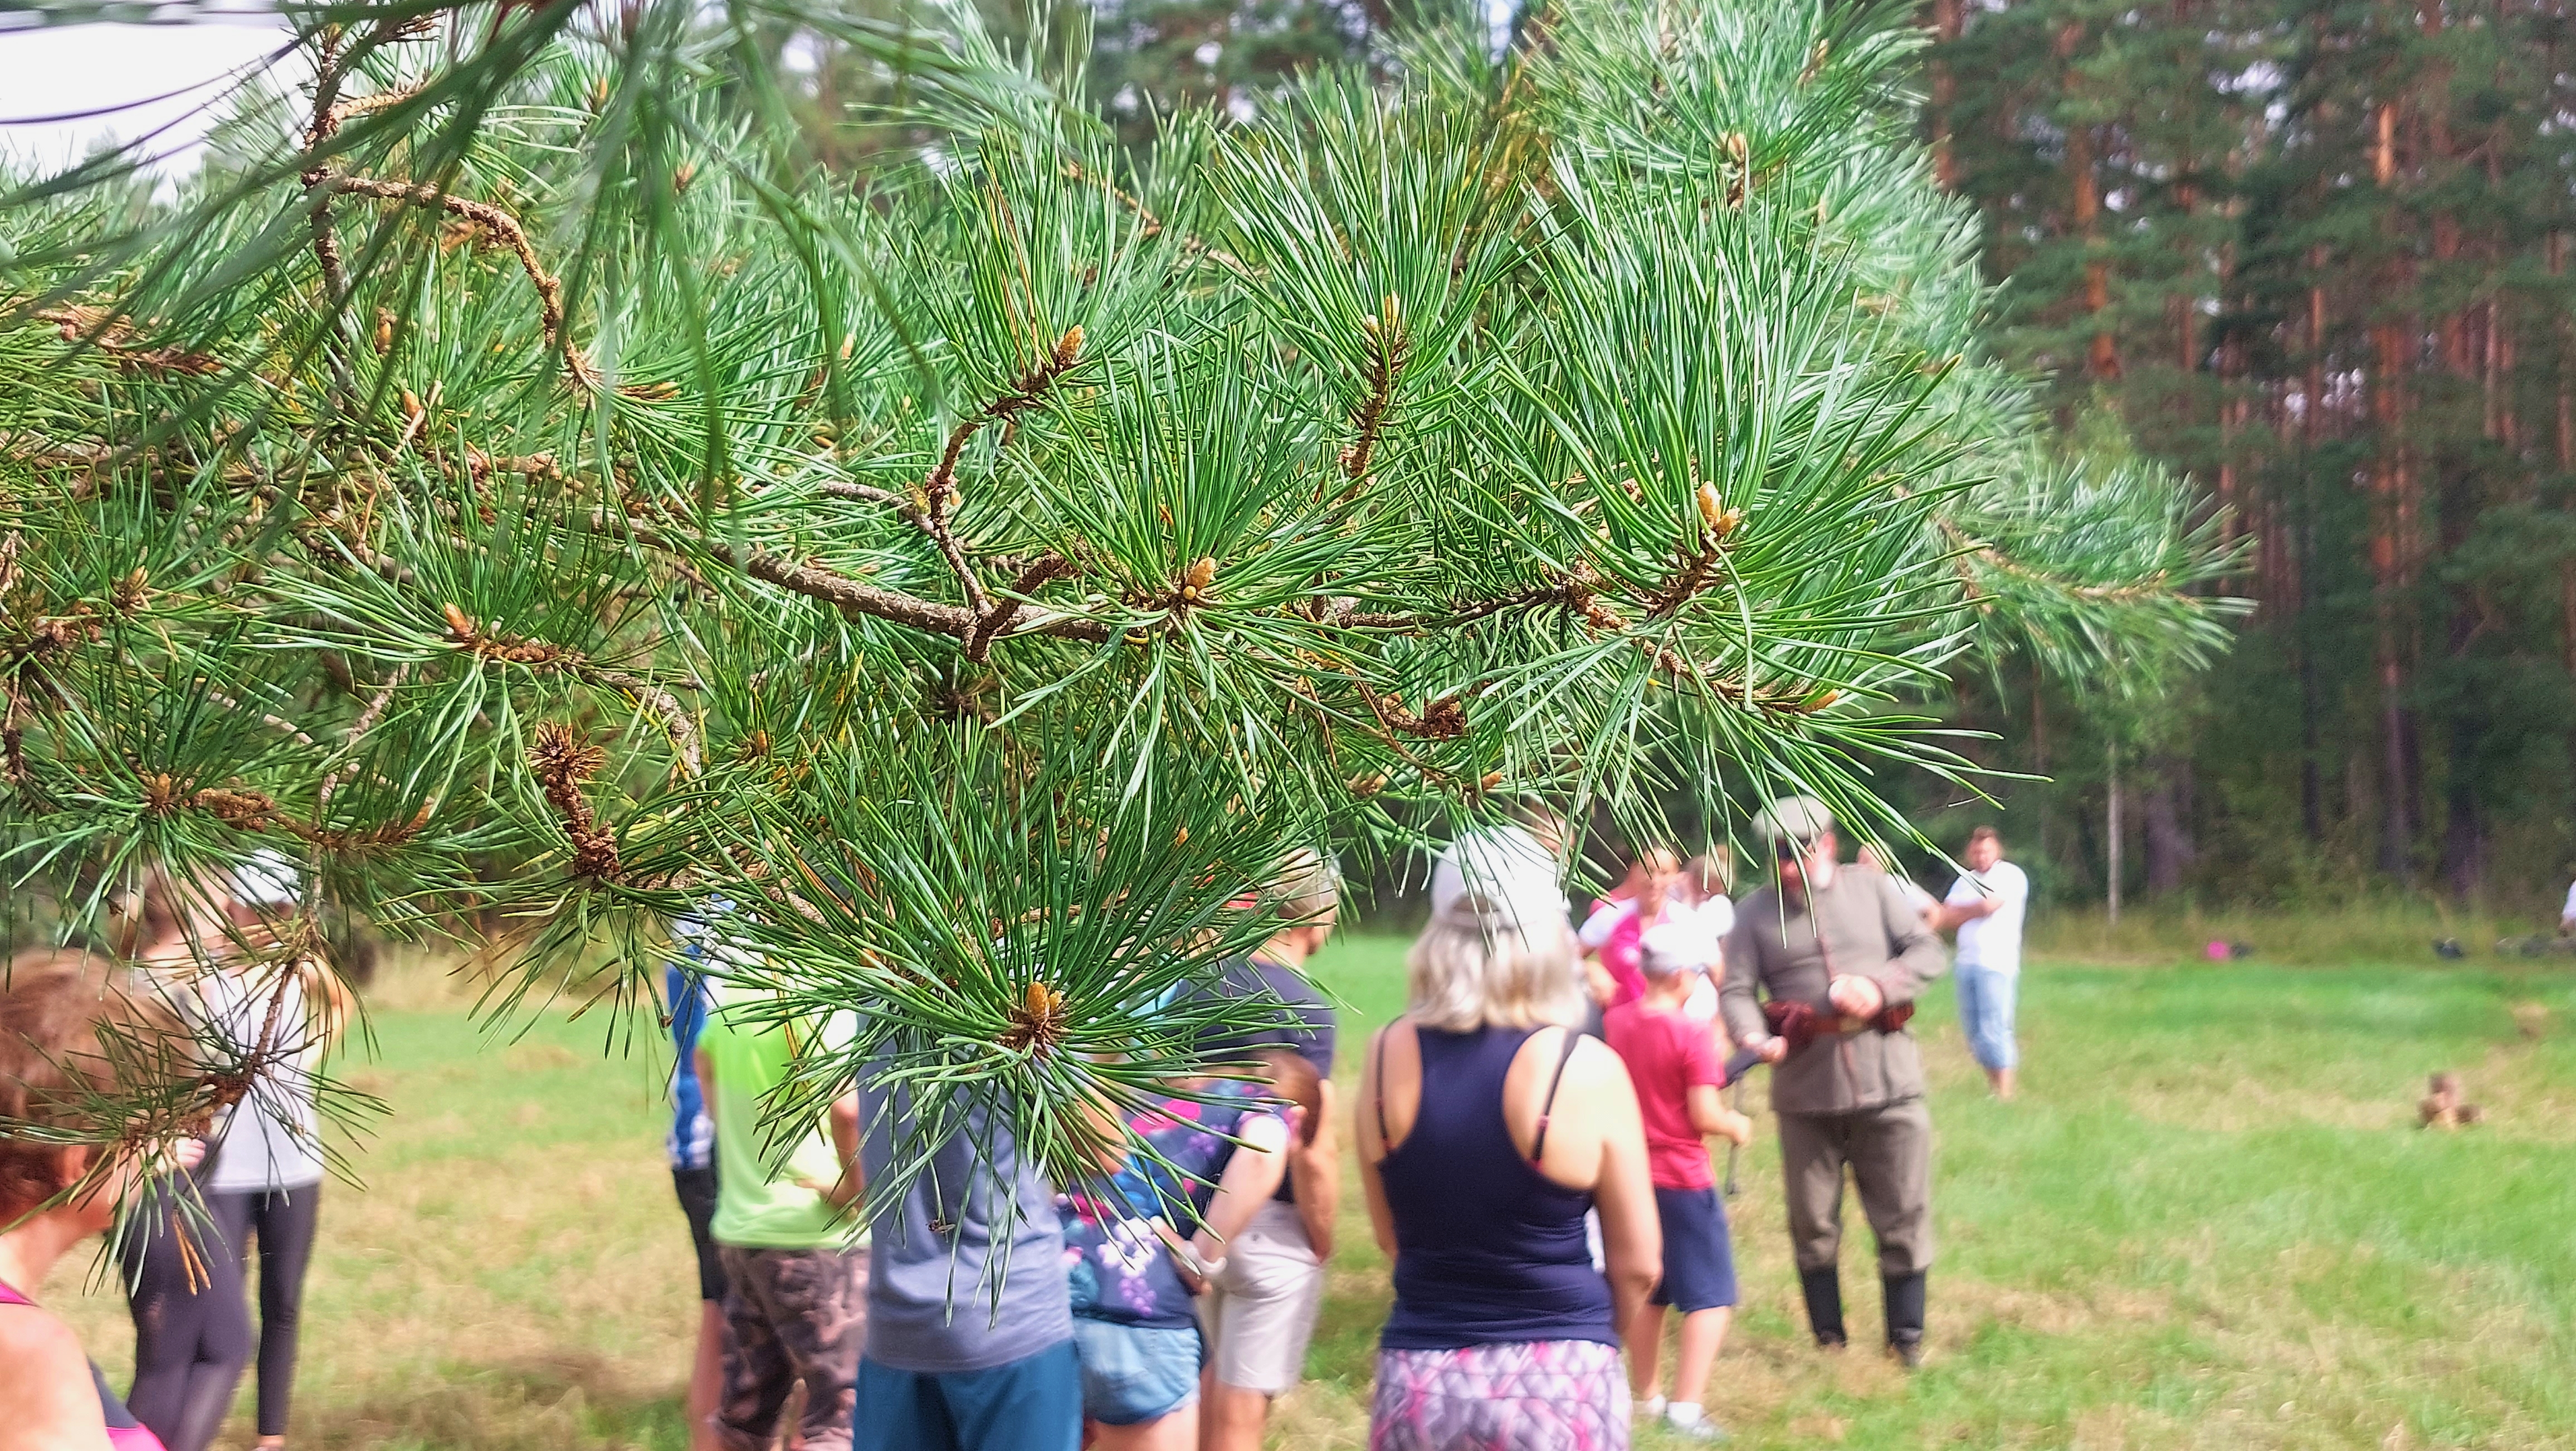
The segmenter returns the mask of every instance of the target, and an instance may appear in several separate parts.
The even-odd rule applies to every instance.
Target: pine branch
[[[325,171],[318,181],[307,183],[325,202],[330,195],[347,194],[442,211],[493,238],[512,252],[539,294],[541,328],[549,346],[559,351],[571,380],[586,390],[597,391],[601,381],[585,355],[568,336],[561,282],[543,266],[518,219],[500,207],[446,193],[432,185],[346,175]]]
[[[948,520],[956,492],[955,473],[964,448],[975,433],[991,422],[1009,420],[1037,403],[1078,360],[1084,331],[1078,324],[1066,331],[1045,356],[1014,382],[1013,388],[953,428],[937,463],[923,485],[923,504],[916,517],[961,585],[972,618],[981,622],[994,608]]]
[[[977,620],[967,640],[965,653],[968,660],[981,664],[988,657],[991,643],[1018,615],[1026,597],[1051,579],[1080,573],[1079,566],[1059,554],[1049,553],[1023,569],[1011,585],[1011,596]]]
[[[1745,516],[1741,509],[1726,510],[1714,486],[1704,482],[1694,491],[1694,500],[1703,522],[1695,547],[1684,555],[1665,587],[1650,601],[1644,617],[1650,620],[1671,616],[1706,584],[1724,551],[1728,538],[1740,527]]]
[[[599,826],[594,811],[580,789],[605,761],[604,750],[579,738],[571,727],[551,720],[537,726],[527,757],[549,804],[553,807],[573,848],[572,875],[598,880],[614,879],[621,865],[613,835]]]
[[[1399,298],[1389,293],[1379,317],[1361,319],[1360,326],[1370,347],[1366,395],[1354,418],[1355,439],[1341,450],[1339,459],[1346,477],[1356,484],[1367,476],[1370,460],[1392,405],[1394,387],[1406,361],[1409,344],[1403,325]]]
[[[368,701],[342,737],[341,750],[351,753],[381,718],[397,691],[408,678],[411,666],[404,664],[398,666]],[[326,773],[317,788],[317,811],[326,806],[333,792],[354,766]]]

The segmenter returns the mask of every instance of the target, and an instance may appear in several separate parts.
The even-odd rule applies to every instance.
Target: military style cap
[[[1773,802],[1758,815],[1756,825],[1765,841],[1776,850],[1785,840],[1802,847],[1836,828],[1831,813],[1821,802],[1806,796],[1793,796]]]

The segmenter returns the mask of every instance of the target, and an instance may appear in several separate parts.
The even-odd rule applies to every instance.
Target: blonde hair
[[[1535,944],[1525,937],[1508,909],[1491,904],[1481,894],[1467,893],[1449,911],[1437,914],[1408,954],[1408,1012],[1423,1026],[1450,1032],[1469,1032],[1488,1027],[1525,1028],[1582,1021],[1584,1000],[1561,933],[1556,941]]]
[[[1264,904],[1276,911],[1281,920],[1280,930],[1316,924],[1339,913],[1339,876],[1329,861],[1312,849],[1298,848],[1283,860],[1273,879],[1263,892]]]

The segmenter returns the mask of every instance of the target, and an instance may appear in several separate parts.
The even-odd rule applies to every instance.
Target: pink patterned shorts
[[[1571,1340],[1482,1345],[1448,1350],[1380,1349],[1372,1405],[1370,1451],[1626,1451],[1630,1444],[1630,1395],[1615,1346]]]

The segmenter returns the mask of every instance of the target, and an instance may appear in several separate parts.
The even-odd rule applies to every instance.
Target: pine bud
[[[1054,367],[1058,372],[1070,368],[1078,358],[1084,337],[1084,330],[1079,324],[1067,329],[1055,346],[1053,356]]]
[[[1721,499],[1713,484],[1704,482],[1698,486],[1695,495],[1696,503],[1705,526],[1713,530],[1719,527],[1724,512]]]

